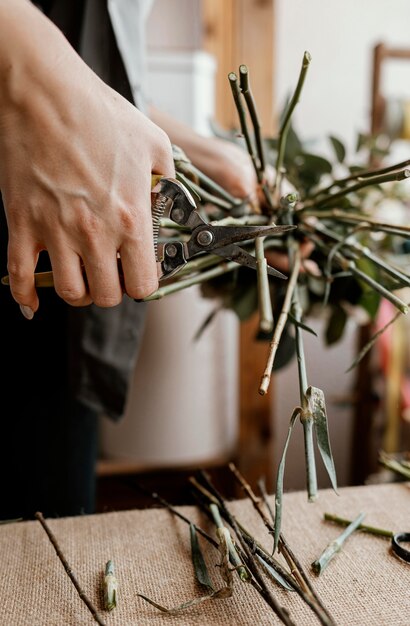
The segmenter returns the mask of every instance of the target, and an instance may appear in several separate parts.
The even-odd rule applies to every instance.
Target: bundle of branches
[[[337,167],[346,169],[346,175],[338,178],[333,175],[336,168],[325,158],[308,152],[291,125],[292,114],[299,100],[310,62],[310,55],[306,51],[296,87],[282,116],[278,138],[263,140],[246,65],[239,66],[239,75],[230,72],[229,81],[239,118],[241,135],[253,163],[263,200],[259,206],[232,197],[193,166],[181,151],[176,151],[175,160],[179,178],[196,194],[208,218],[219,224],[294,224],[298,228],[279,243],[289,259],[290,272],[288,281],[268,278],[265,252],[279,244],[277,238],[258,238],[254,244],[258,269],[256,273],[215,256],[203,255],[188,263],[184,269],[148,299],[155,299],[196,284],[201,284],[204,296],[219,298],[220,306],[233,308],[242,320],[259,308],[261,336],[270,339],[266,368],[262,376],[259,392],[264,395],[268,390],[272,371],[281,348],[289,338],[289,329],[293,329],[293,341],[297,355],[300,396],[300,406],[294,410],[278,471],[276,491],[276,543],[280,533],[281,501],[286,450],[297,416],[303,425],[309,499],[316,499],[317,487],[313,434],[333,486],[336,490],[336,476],[329,440],[323,391],[309,384],[303,346],[303,330],[310,330],[303,321],[313,304],[319,303],[331,313],[326,335],[329,342],[339,339],[352,308],[360,307],[374,319],[381,297],[388,300],[398,309],[395,318],[408,312],[408,306],[395,291],[410,286],[410,276],[386,252],[404,251],[410,227],[379,219],[372,214],[369,200],[376,192],[380,197],[398,196],[395,185],[410,176],[410,160],[378,169],[345,165],[346,151],[341,141],[334,137],[330,138],[337,160]],[[359,150],[367,149],[372,159],[384,152],[377,138],[360,136]],[[312,274],[304,265],[302,250],[308,240],[315,246],[312,255],[318,269]],[[276,167],[273,183],[268,183],[267,170],[269,163]],[[357,357],[355,365],[376,340],[375,336]],[[162,225],[172,229],[167,234],[175,235],[174,225],[168,221]]]
[[[190,525],[190,531],[192,559],[196,580],[204,590],[205,594],[174,607],[165,607],[143,594],[138,595],[163,613],[175,614],[208,601],[219,600],[231,597],[238,581],[239,588],[243,584],[251,586],[260,596],[284,624],[291,626],[295,624],[287,609],[281,606],[275,595],[275,588],[279,587],[289,592],[295,591],[313,612],[319,622],[324,626],[334,626],[335,623],[327,608],[323,605],[302,565],[281,532],[279,538],[279,550],[284,559],[276,558],[257,540],[232,511],[230,505],[216,487],[207,473],[202,471],[190,479],[192,489],[201,511],[206,515],[214,526],[216,538],[194,523],[155,492],[150,494],[156,502],[167,508],[171,513]],[[264,481],[259,482],[260,496],[257,496],[235,465],[231,463],[229,468],[251,502],[269,534],[273,533],[273,515],[266,492]],[[208,542],[219,552],[219,564],[223,583],[218,585],[213,582],[201,546],[199,538]],[[149,493],[143,486],[137,483],[137,488]]]

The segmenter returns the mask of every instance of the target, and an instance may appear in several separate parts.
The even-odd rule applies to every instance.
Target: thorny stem
[[[333,258],[344,271],[348,271],[367,284],[374,290],[394,305],[402,314],[407,315],[409,308],[407,304],[393,293],[388,290],[382,285],[367,274],[358,268],[353,260],[346,259],[342,254],[334,251]],[[310,233],[309,237],[315,244],[319,248],[327,252],[329,247],[318,237]]]
[[[55,536],[43,516],[42,512],[36,512],[35,516],[45,531],[50,541],[66,572],[73,584],[79,596],[91,613],[95,621],[101,626],[105,626],[105,622],[100,617],[97,610],[84,592],[67,561],[61,549]]]
[[[344,197],[348,194],[369,186],[386,183],[386,182],[401,181],[410,177],[410,169],[405,169],[400,171],[386,174],[376,175],[365,179],[336,193],[328,195],[321,199],[309,201],[307,201],[303,207],[309,209],[310,207],[319,208],[329,203]]]
[[[349,213],[339,209],[334,209],[327,211],[307,211],[303,208],[300,208],[297,213],[302,213],[303,218],[310,217],[318,217],[324,219],[330,218],[342,222],[368,224],[379,230],[400,236],[408,237],[410,232],[410,226],[402,225],[398,226],[383,222],[380,222],[369,217],[363,214],[359,214]]]
[[[383,168],[375,170],[374,169],[368,170],[364,170],[360,171],[355,174],[350,175],[344,178],[334,180],[328,187],[318,190],[310,199],[314,199],[321,195],[327,194],[330,190],[337,186],[339,187],[344,185],[352,181],[359,180],[377,175],[385,174],[390,172],[400,170],[409,166],[410,166],[410,159],[402,162]]]
[[[278,204],[279,199],[281,195],[281,186],[283,174],[283,167],[286,143],[292,115],[296,106],[299,101],[300,96],[311,60],[311,56],[309,52],[305,51],[300,72],[298,81],[293,95],[290,101],[279,132],[278,143],[278,150],[276,164],[276,178],[273,196],[274,200],[274,204]]]
[[[285,297],[282,308],[275,327],[273,336],[269,346],[269,351],[267,363],[261,381],[259,389],[259,393],[264,396],[267,392],[270,384],[272,370],[276,354],[283,331],[285,327],[290,309],[294,291],[296,287],[301,264],[301,257],[299,248],[298,247],[294,257],[292,272],[288,282]]]
[[[348,239],[355,233],[351,232],[344,237],[333,231],[322,224],[318,223],[313,224],[304,224],[301,230],[305,232],[308,230],[309,232],[316,231],[323,234],[334,241],[338,242],[341,246],[346,248],[354,254],[354,260],[361,257],[365,257],[371,261],[382,270],[397,280],[410,286],[410,277],[391,265],[385,262],[376,255],[371,252],[367,247],[360,244],[359,242],[350,240]],[[357,229],[364,229],[369,227],[364,223],[363,226],[359,225]]]

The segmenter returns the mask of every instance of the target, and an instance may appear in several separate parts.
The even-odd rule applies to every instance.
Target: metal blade
[[[214,249],[212,252],[217,255],[236,262],[241,265],[256,270],[257,266],[256,258],[252,255],[240,247],[234,244],[222,248]],[[268,274],[275,277],[287,280],[287,276],[269,265],[267,267]]]
[[[217,249],[239,242],[267,236],[280,235],[295,229],[297,227],[292,225],[266,226],[212,226],[208,225],[206,229],[212,232],[213,238],[212,244],[207,247],[208,250],[216,251]]]

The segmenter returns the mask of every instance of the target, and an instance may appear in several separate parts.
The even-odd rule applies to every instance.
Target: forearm
[[[215,137],[205,137],[200,135],[188,126],[174,119],[169,115],[152,107],[150,114],[151,119],[167,133],[170,138],[171,142],[181,147],[196,167],[223,187],[233,195],[241,198],[252,195],[256,188],[257,182],[249,156],[245,151],[232,143]]]
[[[204,149],[204,137],[195,132],[191,127],[177,120],[170,115],[152,106],[149,111],[150,119],[167,133],[172,143],[182,148],[195,163],[196,156]]]
[[[84,65],[80,59],[58,28],[46,17],[28,0],[0,0],[0,115],[5,112],[4,108],[9,104],[20,104],[26,94],[33,88],[46,87],[52,76],[57,76],[68,56],[78,60],[78,64]]]

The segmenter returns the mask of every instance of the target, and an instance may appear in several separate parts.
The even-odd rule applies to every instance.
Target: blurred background
[[[353,155],[358,135],[382,130],[396,138],[389,160],[396,161],[410,157],[406,102],[410,100],[410,6],[407,0],[344,0],[309,0],[154,0],[147,33],[149,97],[153,103],[207,136],[216,122],[224,130],[238,127],[226,74],[247,63],[264,135],[271,136],[277,131],[279,114],[295,85],[304,51],[309,50],[313,60],[293,122],[298,134],[324,152],[329,149],[327,135],[336,135]],[[221,311],[196,342],[195,333],[216,304],[203,299],[196,288],[150,303],[147,325],[124,420],[117,425],[102,417],[99,468],[100,510],[135,505],[134,496],[126,487],[129,476],[153,476],[172,491],[178,492],[178,477],[195,467],[221,468],[233,458],[251,481],[264,474],[271,489],[293,409],[300,402],[295,359],[275,373],[269,394],[263,397],[258,394],[259,381],[267,359],[268,343],[255,340],[257,319],[240,322],[231,311]],[[407,404],[408,336],[406,322],[394,326],[394,330],[360,367],[345,373],[370,333],[366,319],[349,318],[342,339],[328,348],[324,339],[325,320],[320,313],[308,321],[319,337],[305,334],[307,362],[311,384],[323,389],[326,395],[332,444],[340,486],[375,480],[379,447],[391,452],[407,447],[409,410]],[[289,489],[304,489],[305,483],[302,431],[296,427],[288,454],[285,486]],[[319,487],[327,487],[329,483],[319,468]]]

